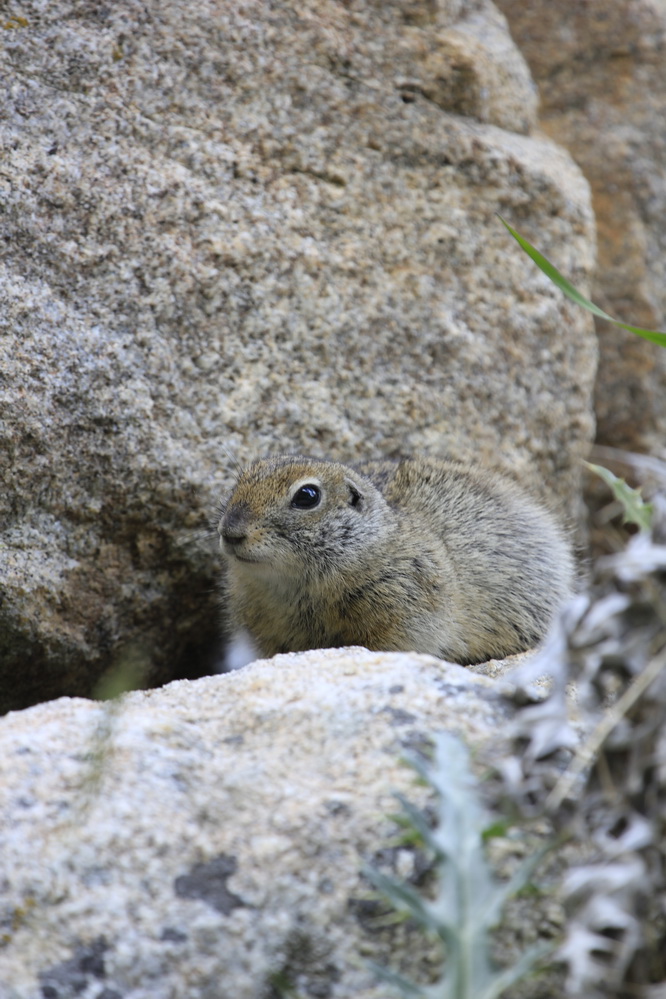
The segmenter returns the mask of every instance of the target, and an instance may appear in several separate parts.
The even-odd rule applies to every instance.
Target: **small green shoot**
[[[509,826],[508,820],[501,818],[493,822],[486,828],[482,831],[482,838],[484,842],[487,842],[494,838],[506,836]]]
[[[433,855],[438,878],[436,896],[432,901],[424,898],[411,886],[371,868],[365,874],[398,911],[408,916],[422,928],[440,940],[446,959],[442,977],[432,986],[419,986],[397,973],[376,964],[371,966],[377,976],[394,987],[404,999],[497,999],[504,991],[531,971],[552,948],[546,943],[529,948],[514,966],[503,970],[494,969],[489,955],[489,930],[498,923],[504,902],[529,883],[533,870],[545,852],[540,851],[526,861],[507,884],[494,881],[484,851],[484,839],[492,828],[477,799],[466,747],[454,736],[444,733],[435,737],[435,753],[432,765],[413,758],[411,763],[438,795],[437,824],[432,829],[424,814],[398,795],[409,822]]]
[[[580,292],[557,270],[554,265],[537,250],[498,214],[499,219],[520,246],[542,271],[571,301],[587,310],[593,314],[660,346],[666,347],[666,332],[649,330],[621,322],[613,318],[589,300]]]
[[[146,671],[145,664],[134,655],[130,653],[122,658],[114,667],[102,676],[96,685],[92,695],[95,700],[104,701],[117,701],[123,694],[140,688]]]
[[[79,800],[79,807],[82,812],[87,811],[99,796],[104,777],[111,766],[113,758],[113,738],[117,722],[123,707],[125,694],[140,688],[149,670],[149,659],[145,651],[138,647],[131,647],[122,651],[113,667],[102,676],[96,685],[92,697],[100,703],[101,709],[96,726],[91,736],[87,754],[87,765],[81,777],[81,787],[82,793]]]
[[[622,506],[624,510],[623,522],[637,525],[641,531],[649,532],[651,529],[654,509],[652,504],[646,503],[641,495],[640,490],[632,488],[622,479],[616,476],[605,467],[586,462],[586,466],[605,481],[612,491],[615,498]]]

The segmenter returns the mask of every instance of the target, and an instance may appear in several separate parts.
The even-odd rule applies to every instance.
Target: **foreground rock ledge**
[[[120,706],[65,698],[6,716],[0,726],[0,997],[60,999],[75,996],[133,999],[268,999],[289,984],[299,996],[381,999],[389,994],[366,969],[368,956],[421,978],[432,958],[425,942],[407,926],[378,926],[360,871],[364,861],[376,862],[391,843],[395,788],[422,804],[427,795],[398,757],[433,731],[451,729],[484,755],[506,727],[507,711],[496,682],[457,666],[414,654],[380,654],[359,650],[327,650],[260,661],[239,672],[127,695]],[[409,849],[394,850],[391,863],[407,878],[416,858]]]

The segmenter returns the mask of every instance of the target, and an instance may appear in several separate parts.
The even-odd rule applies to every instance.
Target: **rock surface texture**
[[[528,61],[541,91],[540,125],[549,136],[569,150],[591,184],[598,234],[598,266],[593,291],[595,301],[616,318],[652,329],[666,329],[666,72],[666,0],[595,0],[582,4],[575,0],[524,2],[520,0],[498,0],[498,5],[507,16],[514,39]],[[599,320],[600,364],[596,395],[599,442],[666,456],[666,351]]]
[[[150,685],[207,671],[217,629],[214,543],[204,535],[218,497],[233,481],[228,449],[242,462],[269,452],[299,450],[346,460],[417,452],[498,460],[524,479],[537,478],[556,503],[571,510],[592,426],[591,398],[597,350],[587,315],[567,305],[517,249],[494,216],[500,210],[584,288],[593,264],[594,238],[588,186],[566,152],[529,134],[536,116],[535,87],[496,7],[476,0],[364,0],[351,6],[332,2],[186,2],[26,3],[15,16],[2,15],[0,223],[5,254],[1,265],[0,616],[0,710],[63,694],[87,694],[107,668],[132,661]]]
[[[414,772],[400,763],[400,756],[418,749],[432,732],[448,729],[464,738],[484,768],[507,731],[508,710],[495,681],[429,657],[342,650],[278,657],[227,675],[174,683],[160,690],[130,694],[118,706],[65,698],[0,719],[0,996],[4,999],[64,999],[83,994],[89,999],[266,999],[287,994],[335,999],[389,999],[390,990],[376,982],[366,963],[370,958],[423,982],[437,970],[429,943],[407,923],[388,925],[360,870],[365,862],[418,882],[420,851],[396,845],[395,789],[422,807],[430,792],[416,785]],[[536,936],[550,936],[561,913],[550,898],[513,913],[505,932],[504,960]],[[562,984],[548,979],[526,983],[529,999],[561,995]]]

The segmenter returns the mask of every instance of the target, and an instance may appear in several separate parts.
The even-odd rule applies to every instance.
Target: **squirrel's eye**
[[[305,484],[298,489],[291,501],[291,506],[300,509],[313,509],[318,505],[321,499],[321,489],[316,484]]]

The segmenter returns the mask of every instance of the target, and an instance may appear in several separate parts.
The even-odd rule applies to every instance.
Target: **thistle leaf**
[[[541,942],[527,949],[512,966],[495,975],[488,988],[478,999],[498,999],[503,992],[534,970],[535,966],[554,951],[554,945],[546,942]]]
[[[433,830],[422,813],[399,796],[408,818],[434,855],[434,868],[438,878],[433,901],[423,900],[415,889],[375,870],[366,870],[366,875],[400,912],[406,912],[423,928],[437,935],[442,942],[446,961],[442,977],[433,985],[420,987],[385,969],[381,969],[381,977],[395,986],[405,999],[495,999],[511,984],[524,975],[544,952],[542,947],[529,950],[513,968],[501,971],[493,967],[490,956],[488,930],[498,919],[506,898],[524,886],[541,856],[540,852],[529,858],[506,886],[494,880],[484,853],[484,833],[490,828],[488,817],[478,800],[476,783],[471,771],[466,747],[449,733],[442,733],[435,738],[435,750],[432,764],[414,759],[413,764],[437,793],[437,822]]]
[[[424,928],[437,934],[440,928],[431,914],[430,907],[411,886],[381,872],[374,868],[366,867],[363,872],[372,883],[392,904],[400,913],[406,913],[417,921]]]
[[[416,985],[408,979],[396,972],[372,961],[368,961],[368,965],[370,969],[377,977],[393,987],[406,999],[423,999],[427,995],[426,991]]]

